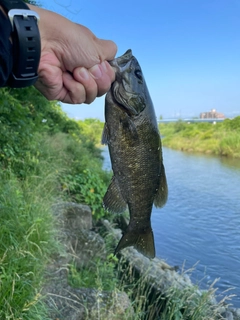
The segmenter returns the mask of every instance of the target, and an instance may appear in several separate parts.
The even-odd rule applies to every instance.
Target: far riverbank
[[[163,136],[162,142],[164,146],[179,150],[185,151],[206,153],[235,158],[240,158],[240,116],[239,116],[231,120],[227,119],[222,122],[213,124],[211,123],[186,123],[180,120],[174,123],[161,123],[159,126],[162,138]]]

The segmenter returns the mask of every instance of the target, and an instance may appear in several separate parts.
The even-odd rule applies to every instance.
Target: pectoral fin
[[[157,207],[162,207],[166,204],[168,196],[168,189],[166,177],[165,173],[165,169],[163,164],[161,164],[160,174],[159,181],[159,186],[156,194],[154,200],[154,205]]]
[[[109,141],[109,134],[108,130],[107,123],[104,124],[104,129],[103,129],[101,142],[103,145],[107,145]]]
[[[127,205],[123,198],[119,187],[117,181],[114,176],[113,176],[112,180],[108,188],[103,200],[103,205],[105,209],[111,212],[116,213],[120,213],[124,212],[127,208]]]

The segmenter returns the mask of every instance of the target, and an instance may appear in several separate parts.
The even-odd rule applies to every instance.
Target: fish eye
[[[143,80],[142,74],[141,70],[136,70],[135,73],[136,76],[139,80]]]

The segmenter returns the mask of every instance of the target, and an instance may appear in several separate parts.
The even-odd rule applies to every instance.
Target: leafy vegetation
[[[63,184],[63,188],[67,188],[67,190],[71,195],[72,199],[76,202],[80,203],[84,203],[90,206],[92,210],[93,215],[97,220],[107,215],[102,206],[102,200],[106,191],[106,185],[103,180],[98,173],[95,173],[86,168],[81,174],[71,175],[64,175],[61,180]]]
[[[174,123],[160,124],[160,131],[163,138],[162,141],[163,145],[168,147],[185,151],[189,151],[209,153],[236,158],[240,158],[240,116],[239,116],[231,120],[227,119],[222,122],[213,124],[211,123],[187,123],[180,121]]]
[[[56,102],[49,102],[32,87],[20,90],[14,89],[0,88],[0,222],[0,319],[47,319],[45,307],[41,300],[41,288],[43,284],[43,274],[47,264],[54,252],[61,250],[61,247],[57,240],[54,217],[51,211],[52,204],[60,197],[69,200],[80,201],[90,205],[97,218],[103,215],[101,197],[107,186],[109,175],[102,170],[102,160],[101,151],[95,146],[95,142],[83,133],[80,125],[66,116]]]
[[[85,119],[84,121],[79,120],[78,123],[80,127],[83,134],[85,135],[93,142],[97,145],[99,146],[101,143],[101,139],[104,125],[105,124],[98,119],[90,118],[89,119]]]

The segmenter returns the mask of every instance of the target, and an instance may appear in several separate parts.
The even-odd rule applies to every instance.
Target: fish
[[[102,137],[102,143],[108,146],[113,174],[110,184],[103,199],[103,206],[109,212],[119,214],[129,209],[130,219],[127,229],[116,247],[115,254],[127,247],[132,246],[145,256],[151,259],[155,257],[155,250],[154,237],[151,225],[151,215],[153,204],[157,207],[163,207],[167,201],[168,193],[167,181],[163,161],[161,141],[156,117],[153,104],[140,66],[137,60],[132,54],[132,50],[130,48],[121,56],[114,59],[109,62],[116,74],[115,80],[106,95],[105,100],[105,122]]]

